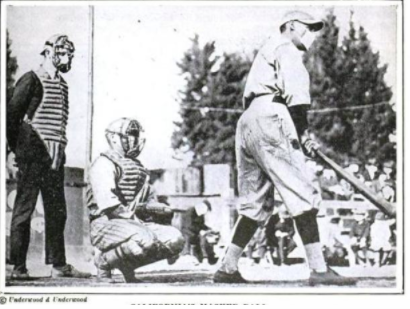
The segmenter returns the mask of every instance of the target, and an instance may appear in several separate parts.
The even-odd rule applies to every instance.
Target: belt
[[[244,106],[246,110],[250,105],[254,99],[258,98],[263,96],[272,95],[271,93],[259,93],[261,94],[254,95],[247,99],[246,100],[244,103]],[[278,103],[287,106],[286,100],[281,96],[274,96],[271,102],[274,103]]]
[[[286,100],[283,97],[279,96],[274,96],[272,100],[272,102],[277,103],[283,104],[287,106]]]

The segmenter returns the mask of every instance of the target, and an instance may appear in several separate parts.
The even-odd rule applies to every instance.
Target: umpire
[[[12,97],[7,106],[7,138],[11,151],[15,153],[18,170],[17,193],[12,215],[10,243],[11,247],[10,261],[14,266],[11,278],[23,280],[29,278],[26,262],[30,238],[30,227],[31,217],[36,205],[39,192],[41,192],[44,203],[45,225],[45,263],[53,265],[51,274],[53,278],[60,277],[87,278],[91,274],[78,271],[73,266],[66,263],[64,233],[66,218],[66,205],[64,189],[64,176],[65,148],[67,143],[66,132],[69,105],[68,98],[68,85],[59,73],[67,73],[71,68],[71,64],[74,53],[74,45],[66,35],[55,35],[46,41],[42,54],[44,58],[43,63],[37,71],[29,71],[22,76],[17,83]]]

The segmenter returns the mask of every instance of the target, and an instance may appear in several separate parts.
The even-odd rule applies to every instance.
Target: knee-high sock
[[[241,257],[244,248],[248,243],[253,236],[256,231],[258,227],[258,223],[256,221],[244,216],[240,216],[235,226],[232,241],[227,250],[221,265],[221,270],[228,273],[233,273],[237,270],[239,258]]]
[[[295,223],[305,248],[307,258],[310,269],[319,272],[325,272],[327,269],[326,263],[323,254],[319,236],[319,231],[316,217],[317,213],[317,210],[311,210],[298,216],[294,216]]]

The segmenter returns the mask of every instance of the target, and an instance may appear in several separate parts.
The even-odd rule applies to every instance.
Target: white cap
[[[313,31],[318,31],[322,29],[324,25],[323,21],[319,19],[315,19],[314,17],[307,13],[300,11],[291,11],[287,13],[286,13],[281,20],[280,25],[280,27],[285,24],[291,21],[297,21],[304,24],[308,25],[312,27]]]

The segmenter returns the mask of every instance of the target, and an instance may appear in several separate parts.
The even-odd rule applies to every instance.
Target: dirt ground
[[[213,283],[212,278],[214,273],[217,269],[218,265],[206,265],[198,264],[187,258],[178,260],[174,265],[168,265],[164,260],[141,268],[136,271],[136,277],[143,282],[139,283],[129,284],[124,283],[121,273],[114,272],[114,278],[116,282],[112,284],[97,282],[95,275],[90,279],[54,279],[49,276],[49,268],[40,272],[34,269],[29,271],[33,277],[31,280],[21,281],[10,280],[12,266],[7,266],[6,282],[6,286],[39,287],[114,287],[126,287],[130,286],[147,287],[165,286],[176,287],[197,287],[211,288],[217,290],[218,287],[228,286],[232,287],[232,285]],[[289,266],[282,266],[251,264],[246,259],[242,259],[240,263],[240,270],[243,275],[251,283],[239,286],[252,289],[252,287],[259,288],[265,287],[282,288],[294,288],[309,287],[307,280],[309,276],[309,270],[305,264],[297,264]],[[393,264],[392,266],[376,267],[365,267],[361,266],[347,267],[338,267],[332,268],[341,274],[348,277],[354,277],[359,280],[352,288],[392,288],[396,287],[396,268]]]

